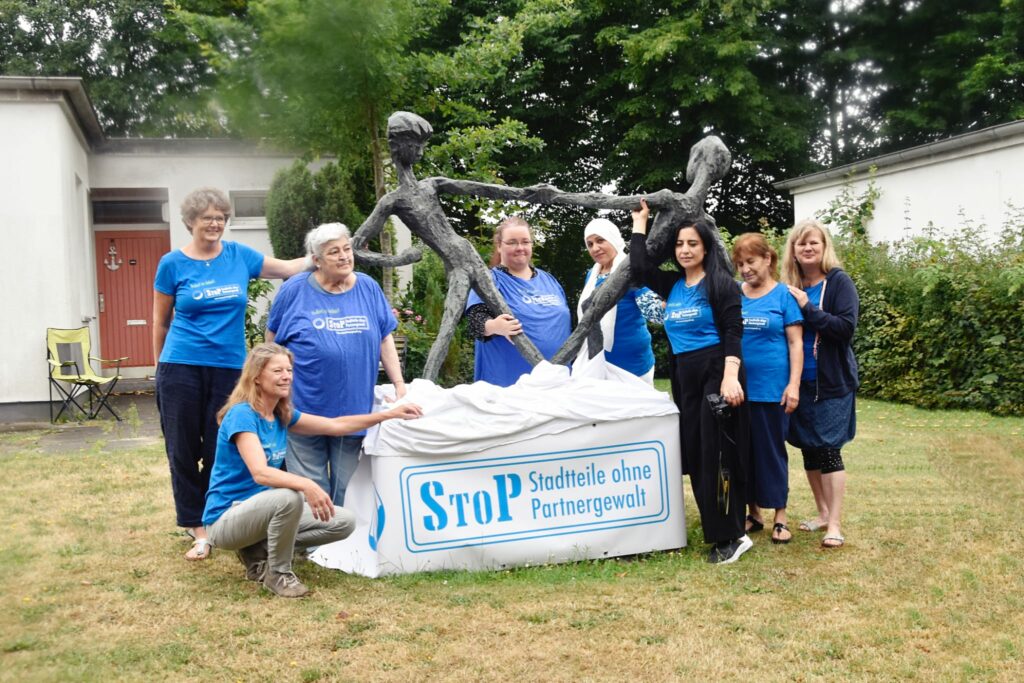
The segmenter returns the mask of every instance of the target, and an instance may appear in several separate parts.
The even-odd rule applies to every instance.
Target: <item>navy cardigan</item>
[[[805,326],[818,334],[817,353],[817,378],[816,399],[836,398],[857,390],[859,386],[858,368],[852,347],[853,336],[857,325],[859,310],[859,297],[852,279],[841,268],[834,268],[826,274],[823,297],[820,308],[809,302],[802,308]]]

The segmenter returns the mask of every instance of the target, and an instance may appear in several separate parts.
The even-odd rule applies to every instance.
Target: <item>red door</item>
[[[95,243],[99,321],[102,357],[113,359],[128,356],[122,367],[152,366],[156,364],[152,350],[152,324],[153,284],[159,258],[170,250],[169,232],[164,230],[146,231],[95,231]]]

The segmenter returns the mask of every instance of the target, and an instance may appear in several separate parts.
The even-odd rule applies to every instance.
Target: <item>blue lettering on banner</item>
[[[567,451],[489,458],[405,467],[399,474],[407,550],[417,553],[604,530],[663,522],[670,516],[665,445],[658,440]]]

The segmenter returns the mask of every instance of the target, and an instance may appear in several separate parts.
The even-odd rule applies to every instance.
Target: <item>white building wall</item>
[[[907,162],[879,169],[874,179],[880,193],[872,221],[868,224],[869,234],[874,241],[893,241],[915,234],[919,235],[929,225],[948,230],[958,229],[968,220],[989,239],[998,235],[1009,214],[1007,204],[1024,209],[1024,136],[1008,144],[979,146],[930,158]],[[811,216],[824,209],[841,192],[844,179],[834,180],[795,188],[793,198],[796,221]],[[859,173],[850,184],[854,194],[860,196],[868,186],[868,177]]]
[[[2,309],[5,330],[0,358],[0,402],[46,401],[48,394],[45,327],[80,327],[84,316],[91,315],[92,253],[84,212],[88,173],[85,148],[60,103],[22,102],[0,106],[0,145],[6,162],[0,166],[0,183],[6,200],[0,203],[0,228],[3,234],[5,258],[0,274],[4,299]]]

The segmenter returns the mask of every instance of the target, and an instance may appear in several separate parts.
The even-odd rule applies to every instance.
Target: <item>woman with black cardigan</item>
[[[630,262],[634,278],[666,300],[664,327],[672,347],[671,370],[672,395],[680,411],[680,428],[683,474],[689,474],[706,542],[713,544],[708,559],[710,563],[733,563],[753,545],[744,530],[745,499],[749,466],[749,413],[744,400],[745,377],[741,357],[742,324],[740,290],[731,273],[731,264],[718,243],[712,224],[702,219],[680,226],[673,250],[679,273],[659,270],[659,259],[649,259],[646,247],[646,229],[649,210],[644,200],[633,214]],[[713,394],[725,401],[716,406]]]
[[[846,485],[846,475],[841,448],[855,437],[856,429],[855,393],[859,385],[858,369],[852,346],[859,315],[859,297],[853,280],[842,269],[834,249],[833,240],[826,227],[817,221],[808,219],[800,222],[789,232],[783,256],[783,278],[801,309],[804,319],[804,366],[801,381],[799,406],[791,417],[788,442],[802,450],[805,471],[817,505],[817,517],[800,523],[799,528],[805,531],[825,530],[822,547],[830,549],[841,548],[845,542],[841,527],[841,514]]]

